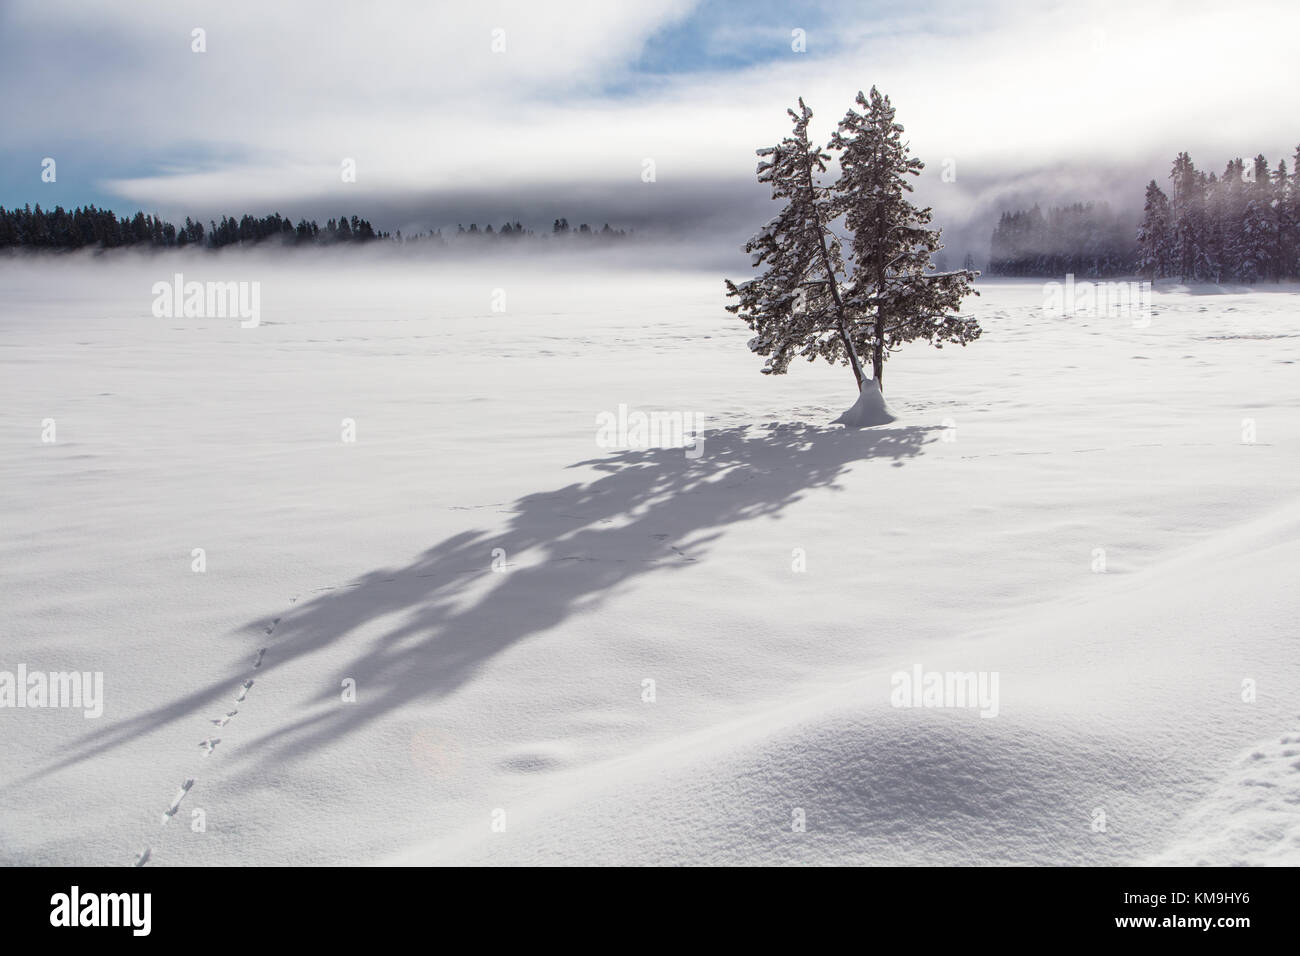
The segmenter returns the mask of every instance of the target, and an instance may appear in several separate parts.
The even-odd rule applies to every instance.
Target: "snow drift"
[[[871,427],[891,423],[897,420],[897,416],[885,401],[879,385],[874,378],[864,381],[857,400],[852,407],[835,420],[832,424],[841,424],[851,428]]]

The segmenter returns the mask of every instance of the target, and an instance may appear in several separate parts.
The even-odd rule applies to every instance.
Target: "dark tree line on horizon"
[[[356,216],[331,218],[322,227],[314,220],[301,219],[296,223],[276,212],[261,218],[247,215],[210,220],[207,227],[188,216],[180,226],[141,211],[128,218],[91,205],[65,210],[60,206],[44,211],[39,204],[12,209],[0,208],[0,249],[73,250],[85,248],[109,249],[122,247],[219,249],[230,245],[272,243],[289,246],[308,245],[318,246],[379,241],[448,243],[440,229],[404,236],[375,230],[369,221]],[[488,224],[481,232],[476,224],[457,226],[456,238],[512,239],[537,235],[517,221],[504,223],[498,231]],[[584,223],[572,230],[567,219],[556,219],[551,234],[619,238],[629,233],[605,224],[600,231]]]
[[[989,274],[1009,276],[1057,276],[1070,273],[1098,278],[1125,275],[1198,282],[1258,282],[1300,278],[1300,150],[1298,146],[1290,173],[1283,159],[1273,168],[1262,153],[1249,161],[1239,158],[1229,161],[1221,176],[1197,169],[1186,151],[1173,161],[1168,193],[1154,179],[1147,185],[1143,211],[1135,232],[1123,216],[1112,217],[1106,204],[1080,203],[1043,213],[1037,205],[1029,210],[1003,213],[991,239]]]
[[[106,249],[123,247],[182,248],[190,246],[214,249],[241,243],[251,244],[277,240],[286,245],[366,242],[387,237],[386,233],[376,232],[368,221],[355,216],[328,220],[323,228],[316,222],[303,219],[296,224],[276,213],[261,218],[245,215],[238,219],[224,215],[220,221],[210,220],[207,228],[189,217],[179,226],[140,211],[129,218],[116,216],[112,210],[100,209],[92,205],[65,210],[60,206],[45,211],[38,204],[17,209],[0,208],[0,248],[71,250],[89,247]]]
[[[463,224],[458,224],[454,235],[458,239],[502,239],[535,238],[538,234],[518,221],[511,222],[507,221],[498,230],[488,223],[481,231],[476,223],[471,223],[467,229]],[[575,228],[571,227],[566,217],[554,220],[551,235],[557,238],[570,235],[582,237],[597,237],[605,239],[622,238],[630,235],[630,230],[614,229],[607,223],[599,230],[584,222]],[[405,235],[398,230],[395,237],[400,242],[430,241],[444,243],[448,241],[440,230]]]

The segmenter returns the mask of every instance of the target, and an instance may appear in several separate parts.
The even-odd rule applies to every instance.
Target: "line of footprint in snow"
[[[194,786],[195,778],[190,776],[180,786],[176,794],[162,816],[162,825],[166,825],[177,813],[182,802]],[[241,684],[235,698],[235,704],[243,704],[254,684],[254,678],[249,678]],[[204,757],[210,756],[222,739],[218,737],[210,737],[200,742],[199,747],[204,750]],[[240,711],[237,707],[218,718],[214,718],[209,721],[219,728],[226,726]],[[147,864],[152,856],[152,846],[147,846],[135,857],[134,866],[141,867]],[[259,669],[262,665],[268,649],[264,647],[259,649],[253,665],[253,669]],[[271,636],[280,621],[279,616],[263,629],[267,637]],[[296,602],[295,597],[290,603]]]
[[[162,825],[166,825],[178,812],[180,805],[195,783],[195,777],[189,777],[180,786],[177,793],[162,816]],[[218,718],[211,718],[209,722],[219,728],[225,727],[240,712],[238,706]],[[254,684],[254,679],[249,678],[241,684],[235,698],[235,704],[243,704]],[[210,737],[200,742],[199,747],[203,749],[205,757],[210,756],[221,741],[221,737]],[[147,846],[136,856],[133,866],[140,867],[146,865],[152,857],[152,846]],[[268,648],[258,649],[253,668],[258,670],[262,665]],[[265,636],[270,637],[282,618],[276,617],[264,629]],[[674,546],[670,546],[675,553],[686,561],[696,560]],[[313,589],[313,593],[337,590],[338,586]],[[568,557],[555,560],[598,560],[592,558]],[[667,534],[657,534],[652,536],[661,541],[667,538]],[[435,576],[431,573],[415,575],[420,578]],[[292,597],[289,604],[297,603],[298,597]],[[350,584],[343,587],[354,587],[358,584]],[[466,574],[477,569],[467,569]],[[610,519],[601,519],[604,524]],[[397,577],[386,581],[397,581]]]
[[[195,778],[189,777],[180,786],[177,793],[162,816],[162,825],[166,825],[178,812],[180,805],[195,783]],[[218,718],[211,718],[209,722],[219,728],[223,728],[240,713],[237,706]],[[250,678],[241,684],[235,698],[235,704],[243,704],[254,683],[254,679]],[[146,846],[135,858],[133,865],[138,868],[146,865],[152,857],[152,846]],[[210,737],[200,742],[199,746],[203,749],[205,758],[210,755],[222,738]],[[257,656],[253,664],[253,669],[259,669],[262,665],[268,649],[264,647],[258,650]],[[265,636],[270,637],[282,618],[276,617],[264,629]],[[336,587],[314,588],[312,593],[337,590]],[[290,598],[290,604],[297,603],[298,597]],[[419,575],[419,577],[428,577],[433,575]],[[346,586],[358,586],[354,584]]]

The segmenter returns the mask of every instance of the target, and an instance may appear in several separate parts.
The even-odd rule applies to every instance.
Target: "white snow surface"
[[[1300,590],[1299,297],[1267,289],[1210,296],[1157,291],[1152,322],[1044,315],[1040,282],[980,282],[983,338],[967,348],[906,348],[889,362],[890,396],[900,421],[859,431],[830,424],[854,389],[849,369],[797,363],[785,377],[763,377],[714,274],[627,270],[588,262],[386,263],[361,256],[174,255],[145,259],[0,260],[1,669],[102,671],[106,705],[98,721],[68,709],[0,709],[0,863],[129,865],[148,847],[148,866],[253,864],[820,863],[981,864],[1300,863]],[[150,286],[181,270],[189,281],[261,281],[261,326],[220,318],[154,318]],[[914,669],[998,673],[999,711],[891,706],[891,674]],[[598,446],[596,415],[628,409],[705,415],[704,450]],[[43,420],[56,421],[57,441],[41,442]]]

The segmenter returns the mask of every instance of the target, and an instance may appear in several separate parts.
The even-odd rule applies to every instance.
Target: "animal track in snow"
[[[181,786],[178,792],[165,812],[162,821],[164,825],[175,815],[181,803],[194,784],[194,778],[187,778]]]
[[[182,802],[193,786],[196,779],[190,777],[184,781],[162,817],[163,826],[176,815]],[[221,741],[220,737],[209,737],[199,743],[205,758],[211,755]],[[224,727],[239,713],[239,708],[233,708],[222,717],[209,719],[209,722],[219,728]],[[235,704],[243,703],[255,681],[250,677],[241,684],[235,699]],[[147,846],[136,855],[132,866],[141,867],[150,861],[153,847]],[[253,665],[253,669],[260,669],[269,648],[264,647],[258,649]],[[281,617],[276,617],[263,627],[264,635],[270,636],[281,621]],[[289,599],[290,604],[297,603],[298,595]]]
[[[163,826],[176,815],[182,802],[195,783],[195,778],[191,777],[185,779],[162,817]],[[146,846],[135,855],[133,866],[142,867],[152,859],[152,846]],[[210,736],[199,743],[205,758],[211,755],[222,738]],[[239,708],[233,708],[221,717],[209,719],[209,722],[219,728],[224,727],[239,713]],[[242,682],[235,698],[235,703],[240,704],[246,700],[248,692],[254,684],[254,680],[250,678]],[[270,648],[264,647],[258,649],[253,665],[253,669],[260,669]],[[263,627],[264,634],[270,636],[281,621],[281,617],[276,617]],[[300,595],[289,598],[289,604],[296,604]],[[332,587],[318,590],[334,590]]]

